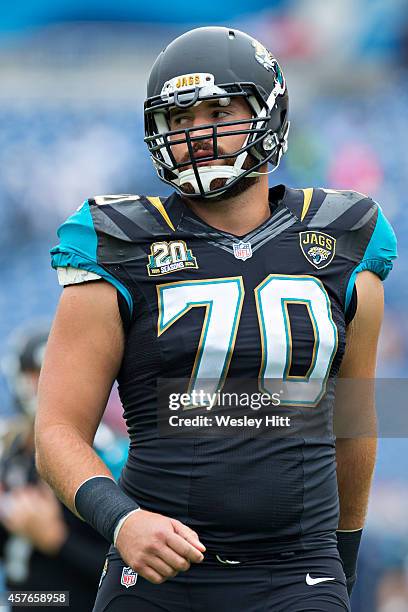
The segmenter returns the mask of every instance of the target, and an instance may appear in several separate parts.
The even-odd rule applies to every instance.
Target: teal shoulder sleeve
[[[107,271],[98,261],[97,253],[98,247],[98,237],[94,224],[88,199],[86,200],[81,207],[64,222],[58,229],[57,234],[60,240],[59,244],[51,249],[51,266],[56,269],[60,267],[71,267],[86,270],[97,274],[116,287],[124,297],[129,307],[131,313],[133,309],[133,302],[131,294],[127,288],[122,282]]]
[[[385,216],[380,206],[377,203],[378,209],[378,214],[375,226],[362,258],[351,274],[347,287],[345,305],[346,311],[350,302],[357,273],[366,270],[373,271],[382,281],[387,277],[393,266],[393,261],[397,256],[397,240],[393,228]]]

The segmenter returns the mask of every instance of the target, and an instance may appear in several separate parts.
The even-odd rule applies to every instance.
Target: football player
[[[337,439],[332,435],[255,436],[249,435],[207,436],[201,430],[185,438],[161,434],[159,410],[160,379],[186,379],[186,390],[222,392],[231,380],[251,379],[266,396],[272,397],[273,381],[279,380],[283,394],[277,413],[297,418],[300,412],[333,416],[335,378],[368,379],[375,377],[376,351],[383,310],[382,284],[396,255],[395,236],[379,205],[361,193],[315,188],[294,189],[280,184],[268,190],[268,172],[275,170],[286,150],[289,127],[287,84],[278,62],[262,44],[239,30],[207,26],[189,31],[169,44],[159,55],[149,75],[145,105],[145,138],[157,175],[175,190],[169,198],[116,195],[89,198],[59,229],[60,244],[52,250],[52,263],[64,288],[49,341],[42,376],[36,434],[38,469],[64,502],[111,542],[94,611],[188,612],[193,610],[284,611],[291,612],[349,610],[349,594],[356,576],[357,555],[365,516],[375,456],[375,437]],[[117,378],[130,440],[129,458],[117,485],[91,446],[113,379]],[[368,395],[361,412],[373,421],[374,404]]]

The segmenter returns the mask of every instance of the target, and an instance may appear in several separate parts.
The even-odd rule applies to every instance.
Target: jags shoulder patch
[[[336,239],[333,237],[321,231],[304,231],[299,233],[300,247],[305,258],[317,269],[321,269],[329,265],[333,259],[335,254]]]

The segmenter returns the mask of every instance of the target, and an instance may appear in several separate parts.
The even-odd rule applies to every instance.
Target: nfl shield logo
[[[121,584],[127,588],[128,588],[135,585],[137,580],[137,573],[130,567],[123,567],[121,578]]]
[[[233,244],[234,254],[235,257],[244,261],[249,258],[252,257],[252,250],[251,245],[249,242],[245,243],[241,241],[241,242]]]

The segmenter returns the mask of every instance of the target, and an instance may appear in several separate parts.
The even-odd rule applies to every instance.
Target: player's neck
[[[267,177],[261,177],[261,180],[256,183],[244,192],[233,198],[219,201],[189,199],[186,203],[192,211],[206,223],[214,228],[239,236],[243,236],[259,226],[270,217],[271,213],[268,197],[268,186]]]

